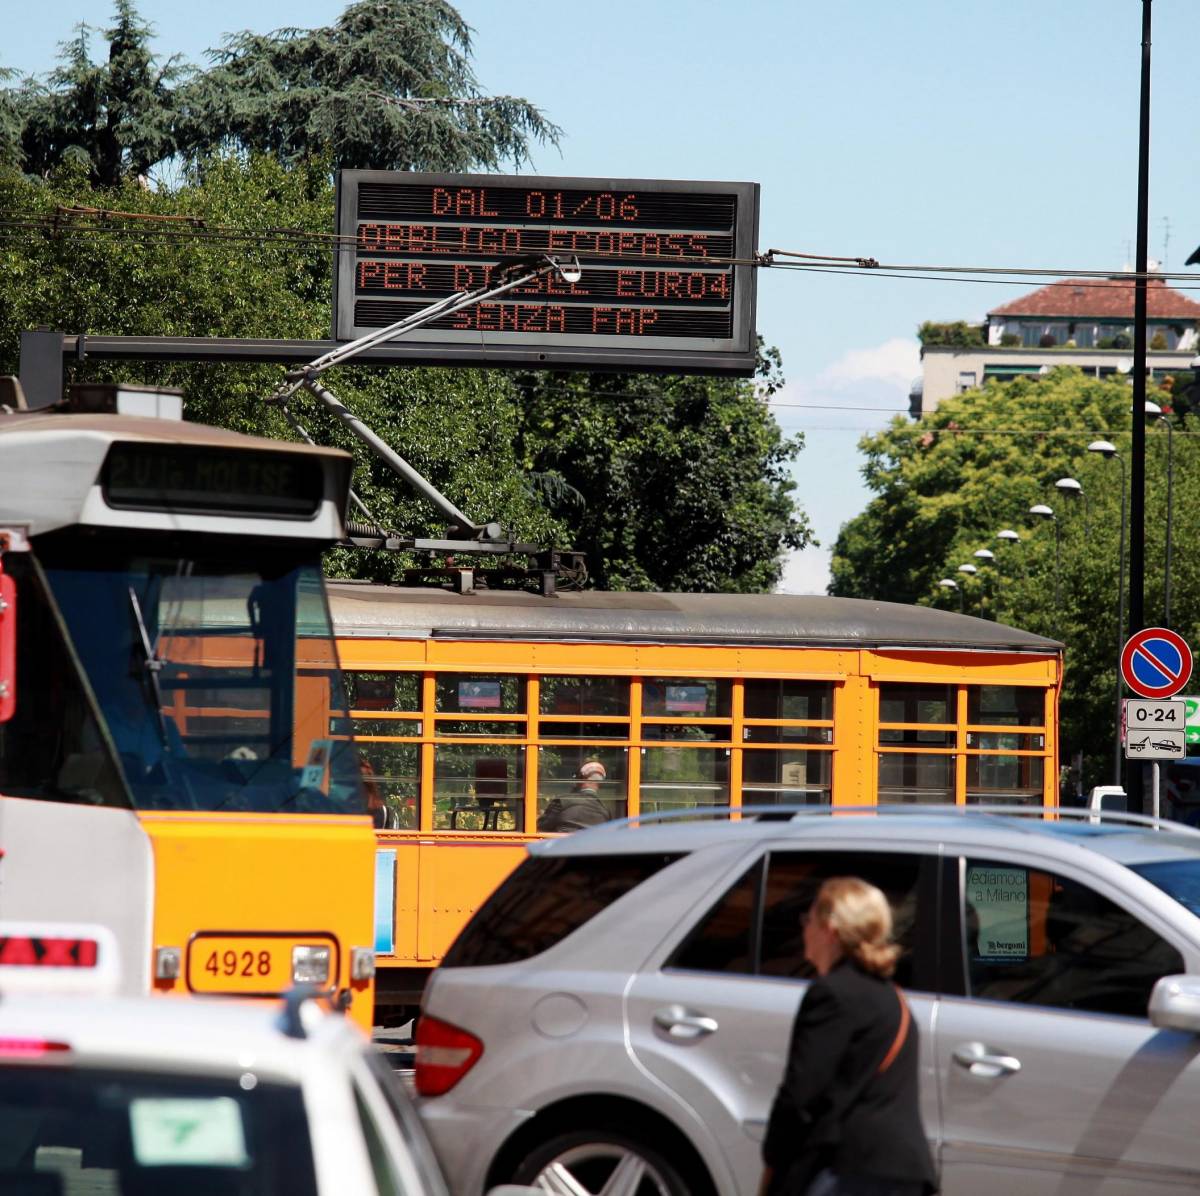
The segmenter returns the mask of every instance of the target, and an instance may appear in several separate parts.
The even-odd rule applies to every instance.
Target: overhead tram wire
[[[1055,267],[1012,267],[881,263],[870,257],[806,254],[798,251],[771,249],[752,257],[714,256],[701,257],[666,254],[588,252],[588,260],[640,263],[650,262],[697,266],[746,266],[787,271],[872,276],[911,279],[940,278],[946,281],[1008,285],[1017,280],[1040,277],[1072,280],[1077,286],[1108,288],[1113,280],[1136,282],[1136,272]],[[164,224],[161,213],[110,213],[103,209],[78,212],[68,209],[56,214],[41,214],[23,219],[0,219],[0,237],[20,231],[44,231],[59,239],[122,238],[162,244],[204,243],[208,244],[253,242],[323,250],[361,247],[357,237],[282,227],[255,229],[203,224],[201,217],[179,216],[180,226]],[[1181,290],[1200,289],[1200,283],[1194,273],[1147,272],[1148,279],[1199,284]],[[84,223],[104,218],[148,222],[144,224]],[[779,256],[794,259],[778,262]]]

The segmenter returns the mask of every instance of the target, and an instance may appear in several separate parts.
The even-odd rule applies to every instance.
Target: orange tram
[[[1007,626],[933,609],[824,597],[572,592],[548,596],[518,592],[454,593],[337,581],[328,585],[335,634],[348,689],[350,718],[378,828],[376,862],[377,1006],[410,1007],[460,928],[551,822],[546,809],[568,805],[581,788],[607,819],[701,808],[796,804],[907,802],[1056,804],[1058,763],[1057,716],[1063,662],[1061,644]]]

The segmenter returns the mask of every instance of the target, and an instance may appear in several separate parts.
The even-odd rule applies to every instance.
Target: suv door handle
[[[984,1078],[996,1078],[1002,1075],[1019,1072],[1021,1068],[1021,1061],[1014,1056],[997,1053],[981,1042],[970,1042],[959,1045],[953,1052],[955,1061],[974,1075]]]
[[[678,1004],[673,1004],[657,1010],[653,1016],[654,1024],[668,1034],[671,1038],[682,1041],[692,1041],[716,1032],[718,1028],[718,1020]]]

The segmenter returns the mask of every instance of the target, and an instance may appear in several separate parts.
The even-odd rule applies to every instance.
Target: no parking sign
[[[1121,674],[1126,685],[1142,698],[1153,699],[1170,698],[1184,689],[1190,678],[1193,666],[1193,657],[1190,647],[1182,637],[1170,629],[1157,627],[1142,630],[1130,637],[1125,644],[1120,659]]]

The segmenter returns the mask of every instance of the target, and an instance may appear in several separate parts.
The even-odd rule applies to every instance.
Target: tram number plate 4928
[[[201,934],[192,939],[188,953],[187,982],[190,990],[197,993],[246,994],[280,993],[292,986],[292,952],[298,941],[289,936],[211,936]]]

